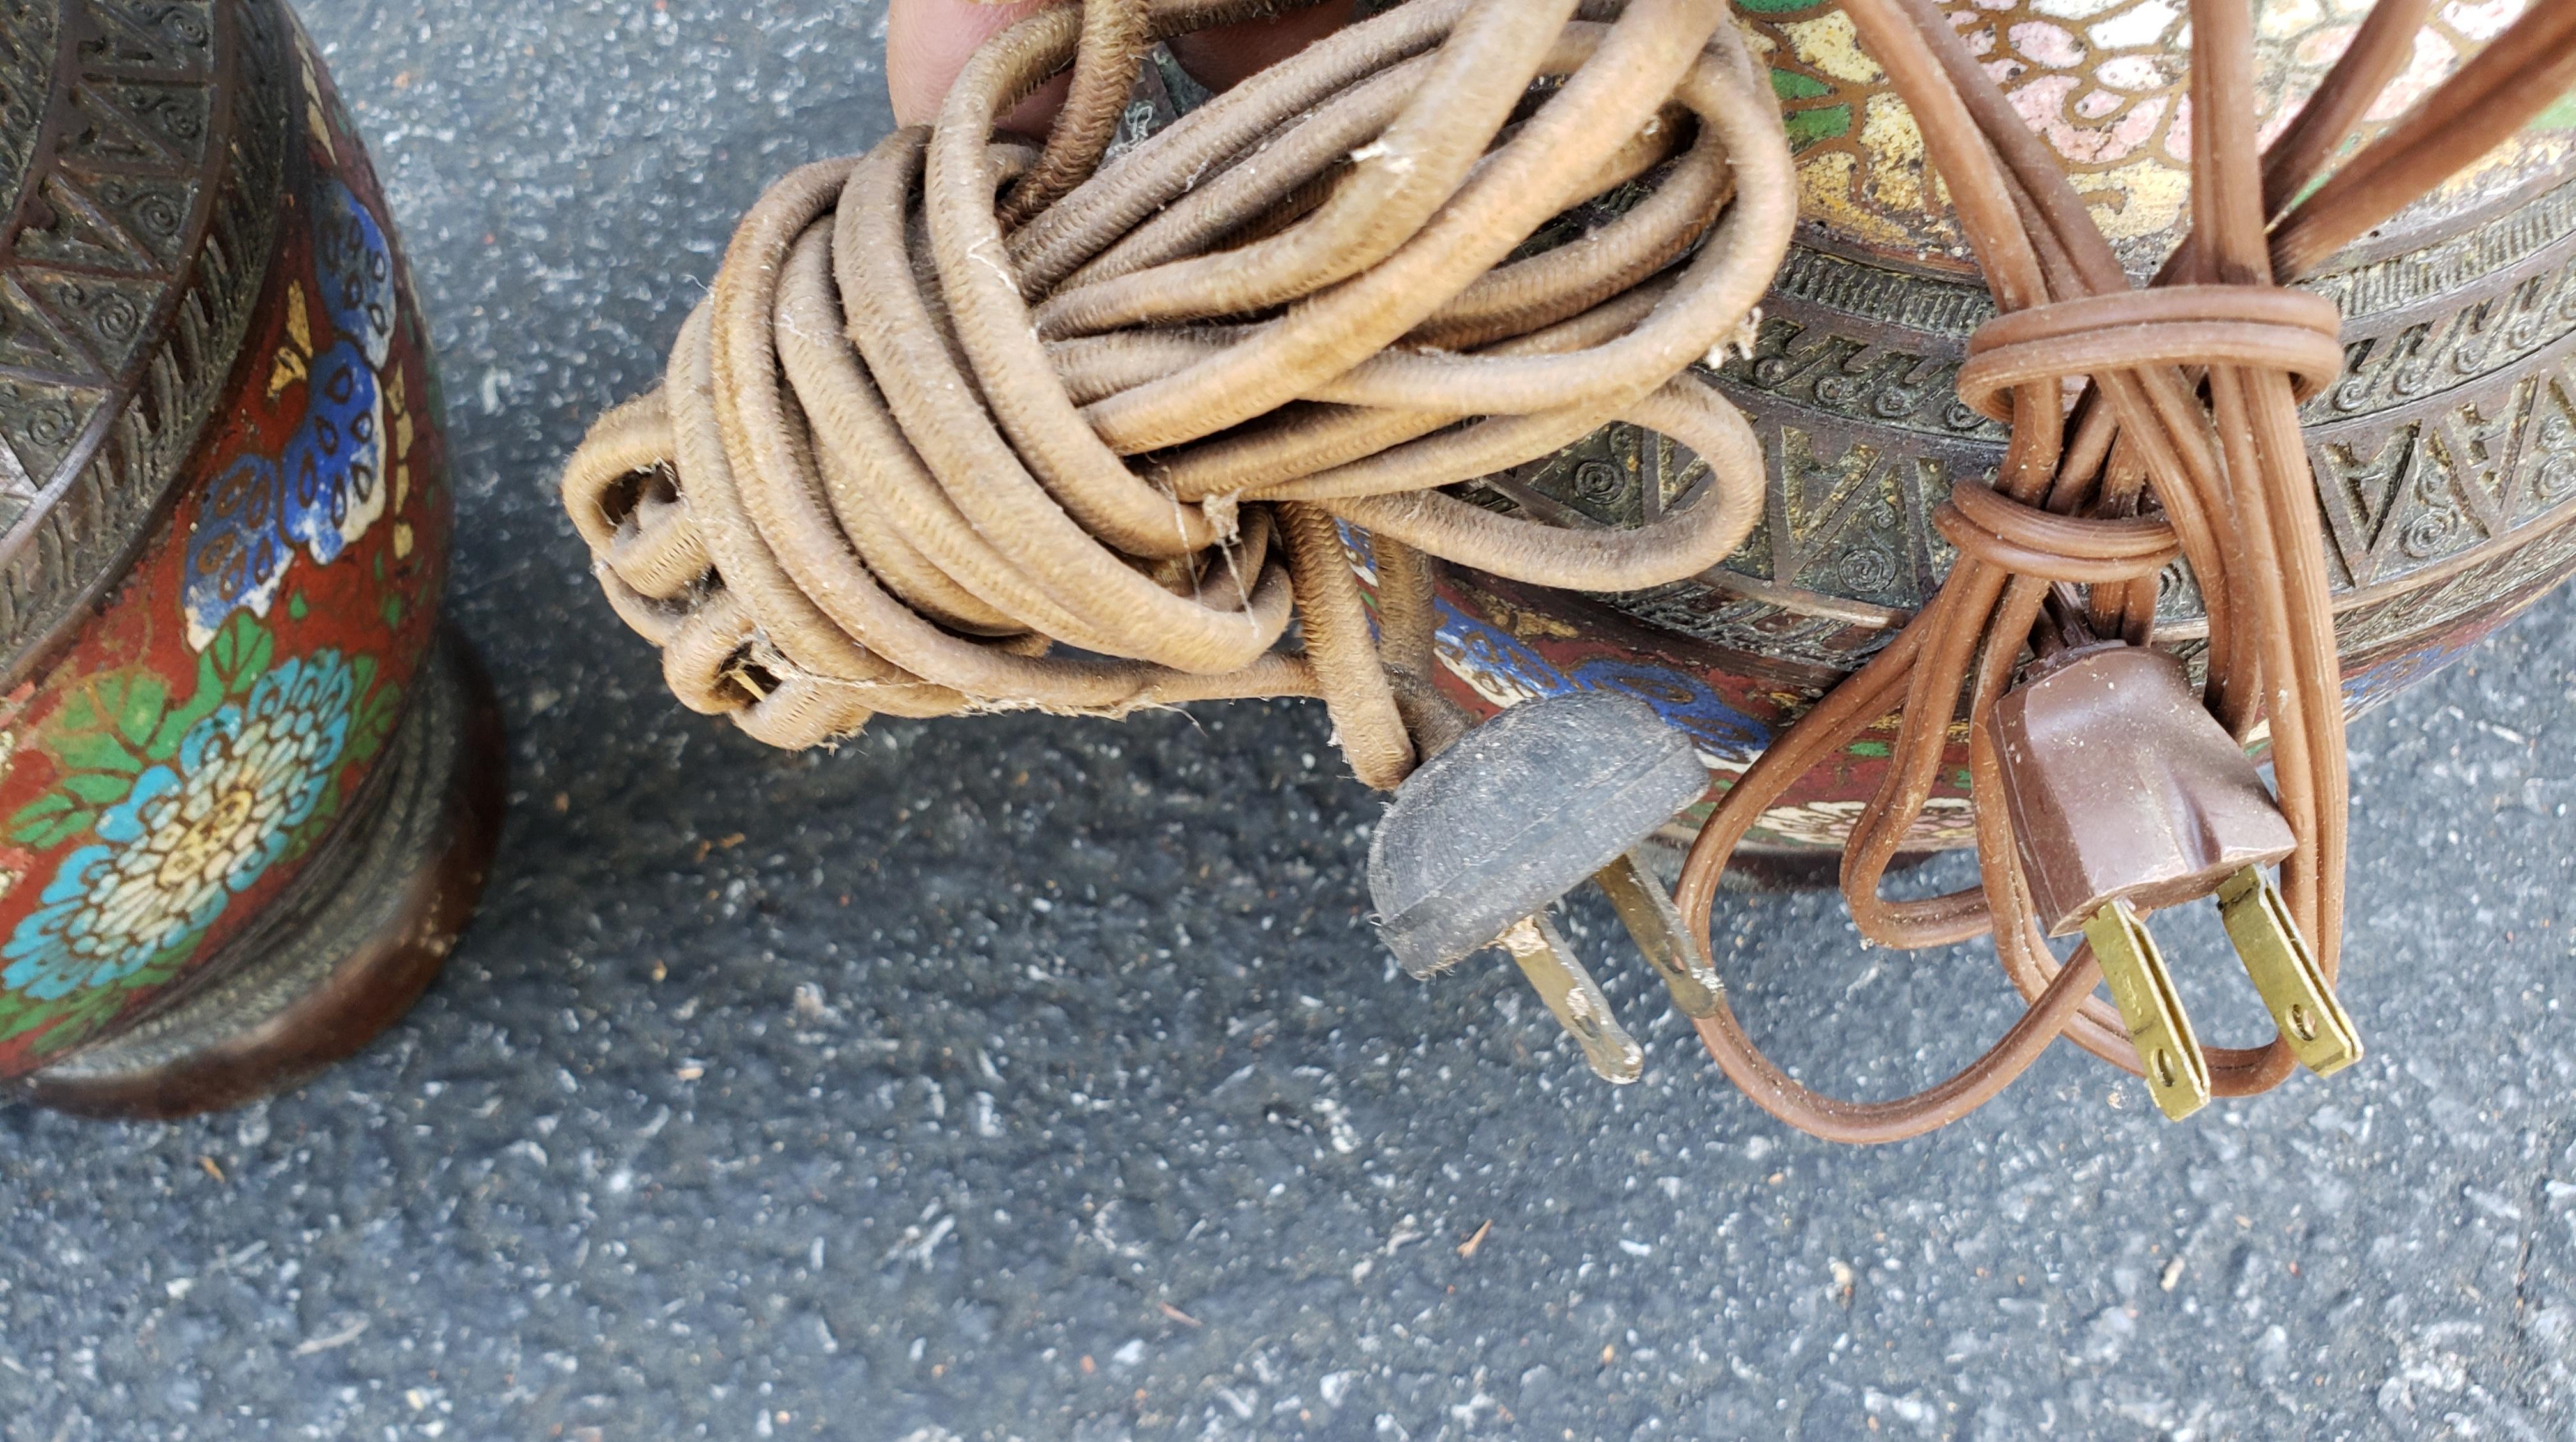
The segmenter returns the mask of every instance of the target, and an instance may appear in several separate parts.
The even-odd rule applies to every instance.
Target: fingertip
[[[906,126],[931,122],[968,58],[986,39],[1041,7],[1045,0],[1011,0],[1007,3],[981,3],[977,0],[893,0],[887,19],[886,41],[888,93],[898,123]]]
[[[1045,0],[891,0],[886,32],[888,92],[899,125],[927,124],[934,119],[955,80],[977,47],[994,35],[1044,6]],[[1270,20],[1244,22],[1213,32],[1182,37],[1175,46],[1186,68],[1209,87],[1220,90],[1285,57],[1350,20],[1356,0],[1325,0],[1320,4]],[[1038,134],[1063,100],[1066,79],[1060,75],[1002,119],[1007,128]]]
[[[1172,43],[1176,55],[1190,75],[1212,90],[1225,90],[1257,71],[1281,61],[1353,19],[1356,0],[1325,0],[1321,3],[1269,19],[1242,22],[1215,30],[1180,36]]]

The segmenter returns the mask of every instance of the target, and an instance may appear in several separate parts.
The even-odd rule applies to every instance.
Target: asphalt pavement
[[[514,808],[485,910],[428,1000],[359,1060],[262,1107],[173,1125],[98,1125],[0,1106],[0,1437],[15,1442],[163,1439],[1151,1438],[2576,1437],[2576,1042],[2567,891],[2576,856],[2576,606],[2564,595],[2352,730],[2358,800],[2346,1000],[2371,1049],[2351,1071],[2167,1125],[2137,1086],[2062,1046],[1992,1107],[1929,1139],[1868,1151],[1789,1134],[1719,1079],[1597,904],[1571,918],[1649,1054],[1641,1085],[1598,1085],[1501,962],[1425,986],[1401,977],[1365,925],[1364,842],[1380,803],[1344,774],[1317,706],[1225,704],[1113,724],[1031,716],[879,724],[838,752],[783,756],[676,706],[598,594],[552,487],[589,418],[650,380],[740,212],[769,177],[882,134],[881,3],[723,0],[313,2],[307,17],[378,156],[441,349],[462,516],[452,610],[496,675],[513,735]],[[1885,1095],[1947,1073],[2004,1028],[2016,1008],[1985,954],[1864,952],[1833,896],[1731,898],[1719,922],[1720,963],[1759,1035],[1815,1085]],[[2249,988],[2224,981],[2212,928],[2176,928],[2208,1031],[2242,1040],[2258,1020]]]

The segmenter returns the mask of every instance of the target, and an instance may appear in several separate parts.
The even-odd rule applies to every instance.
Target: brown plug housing
[[[2119,899],[2147,911],[2207,896],[2244,868],[2274,864],[2295,850],[2295,838],[2251,761],[2202,704],[2178,659],[2153,649],[2115,642],[2080,647],[2043,661],[2041,675],[2005,695],[1988,720],[2021,861],[2041,924],[2050,936],[2076,932],[2101,908]]]

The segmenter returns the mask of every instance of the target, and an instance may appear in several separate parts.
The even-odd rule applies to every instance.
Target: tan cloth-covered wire
[[[780,180],[741,221],[706,301],[686,321],[661,388],[603,416],[567,468],[563,495],[619,614],[659,647],[679,699],[785,747],[854,732],[874,712],[921,716],[1021,706],[1095,715],[1215,696],[1321,695],[1358,775],[1384,787],[1407,775],[1426,741],[1429,589],[1417,552],[1542,584],[1593,590],[1637,589],[1701,572],[1738,546],[1760,512],[1762,457],[1743,418],[1687,370],[1741,328],[1783,257],[1796,211],[1790,163],[1776,104],[1721,0],[1418,0],[1331,36],[1104,162],[1144,44],[1281,7],[1247,0],[1089,0],[1036,13],[976,52],[932,127],[897,132],[864,156],[809,165]],[[1623,417],[1706,456],[1713,480],[1658,523],[1633,532],[1566,530],[1492,512],[1442,489],[1540,457]],[[994,119],[1070,63],[1073,95],[1042,151],[994,133]],[[1557,213],[1636,180],[1648,198],[1569,243],[1518,253]],[[1383,652],[1343,545],[1342,526],[1364,529],[1412,602],[1381,600]]]

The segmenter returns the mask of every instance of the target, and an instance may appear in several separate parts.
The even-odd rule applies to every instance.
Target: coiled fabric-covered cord
[[[2389,131],[2300,198],[2410,55],[2430,0],[2382,0],[2295,123],[2258,156],[2249,0],[2191,0],[2195,231],[2151,290],[2134,291],[2058,164],[1976,60],[1960,29],[1928,0],[1843,0],[1843,9],[1914,115],[2003,313],[1977,332],[1957,382],[1962,400],[2013,427],[1994,486],[1960,485],[1935,520],[1962,555],[1938,593],[1890,645],[1785,733],[1731,788],[1694,843],[1676,901],[1704,945],[1719,880],[1735,847],[1792,783],[1902,705],[1889,773],[1844,851],[1842,886],[1862,935],[1880,945],[1924,948],[1989,934],[2027,1009],[2001,1040],[1962,1073],[1913,1096],[1871,1103],[1827,1097],[1800,1084],[1760,1051],[1725,1004],[1695,1023],[1711,1056],[1761,1107],[1814,1134],[1854,1142],[1890,1141],[1937,1127],[1993,1097],[2060,1034],[2134,1074],[2141,1064],[2119,1015],[2099,996],[2089,945],[2059,965],[2034,916],[1986,718],[2012,681],[2048,605],[2101,633],[2144,643],[2152,627],[2156,573],[2177,554],[2188,560],[2209,612],[2207,705],[2240,741],[2267,719],[2279,802],[2299,846],[2283,867],[2283,896],[2330,982],[2340,954],[2347,796],[2340,675],[2315,492],[2294,406],[2340,371],[2337,312],[2326,299],[2281,288],[2502,140],[2576,82],[2576,4],[2540,3]],[[1879,885],[1931,791],[1961,699],[1965,698],[1981,886],[1945,897],[1890,902]],[[2295,1059],[2279,1037],[2265,1047],[2207,1050],[2213,1093],[2240,1096],[2278,1085]],[[2089,382],[2071,409],[2062,382]]]
[[[1539,584],[1597,591],[1645,587],[1701,572],[1737,547],[1760,513],[1763,461],[1747,424],[1687,368],[1741,329],[1783,257],[1796,211],[1790,162],[1775,101],[1720,0],[1418,0],[1331,36],[1104,162],[1143,47],[1150,41],[1293,6],[1242,0],[1087,0],[1034,14],[976,52],[933,126],[897,132],[864,156],[809,165],[778,182],[740,223],[706,301],[686,321],[662,387],[603,416],[567,467],[564,496],[619,614],[660,648],[679,699],[779,746],[809,746],[854,731],[875,711],[919,717],[1017,706],[1096,715],[1209,697],[1321,695],[1361,779],[1392,787],[1444,728],[1430,690],[1430,555]],[[1620,417],[1668,435],[1707,458],[1712,478],[1664,519],[1636,531],[1564,530],[1490,512],[1439,490],[1543,456]],[[994,119],[1070,62],[1073,93],[1042,151],[994,135]],[[1524,243],[1559,212],[1635,181],[1647,194],[1614,221],[1535,254]],[[1380,573],[1377,641],[1336,523],[1368,533]],[[1278,646],[1294,614],[1303,648]]]

